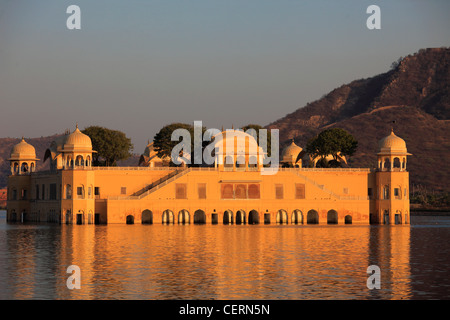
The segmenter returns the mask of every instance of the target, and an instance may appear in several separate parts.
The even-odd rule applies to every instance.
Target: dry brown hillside
[[[409,158],[408,166],[412,184],[420,184],[432,190],[442,190],[449,191],[449,167],[446,161],[450,155],[450,48],[433,48],[431,49],[421,49],[418,53],[403,58],[397,66],[387,72],[367,79],[357,80],[336,89],[319,99],[268,125],[267,128],[279,128],[281,143],[285,145],[292,137],[300,146],[305,147],[308,140],[324,129],[332,127],[344,128],[356,137],[359,144],[357,152],[350,160],[351,167],[374,167],[379,140],[390,133],[390,128],[394,127],[395,133],[406,141],[409,152],[414,155]]]

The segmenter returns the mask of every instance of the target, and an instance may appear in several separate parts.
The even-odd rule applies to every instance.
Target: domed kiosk
[[[380,152],[377,154],[378,158],[378,170],[383,171],[391,171],[395,170],[400,171],[406,171],[406,165],[407,155],[412,155],[407,152],[406,143],[403,139],[395,135],[393,128],[390,134],[379,141],[379,146]]]
[[[291,144],[284,148],[282,152],[281,160],[280,162],[282,166],[291,167],[302,167],[302,157],[303,157],[305,153],[302,148],[295,144],[294,139],[291,139]]]
[[[57,169],[79,169],[90,168],[92,165],[92,153],[97,152],[92,150],[92,142],[90,137],[80,131],[77,124],[75,129],[72,133],[66,132],[66,134],[55,139],[45,153],[44,158],[44,162],[48,159],[50,159],[50,170],[53,171]]]
[[[259,147],[255,137],[241,130],[233,130],[226,130],[214,136],[215,167],[222,168],[226,170],[233,171],[233,170],[237,171],[256,170],[263,165],[264,152],[262,148]]]
[[[35,149],[31,144],[27,143],[22,136],[22,140],[12,148],[9,160],[11,169],[11,174],[15,175],[18,174],[27,174],[35,171],[36,161],[37,161]]]
[[[409,196],[409,174],[406,169],[407,156],[412,154],[407,152],[406,144],[404,140],[396,135],[392,129],[390,134],[379,141],[378,164],[375,177],[377,188],[369,193],[369,197],[375,198],[375,208],[376,214],[371,217],[371,222],[387,224],[408,224],[410,219]]]

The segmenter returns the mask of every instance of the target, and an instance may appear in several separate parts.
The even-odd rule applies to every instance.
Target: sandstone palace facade
[[[408,155],[405,141],[392,133],[379,142],[378,163],[377,168],[305,168],[297,158],[302,149],[293,142],[283,150],[277,174],[261,175],[262,164],[260,155],[251,153],[249,146],[257,142],[253,137],[237,130],[231,134],[227,130],[217,142],[216,163],[210,167],[166,167],[163,160],[159,159],[149,143],[137,167],[92,167],[92,140],[77,129],[53,141],[45,153],[44,161],[49,161],[49,171],[36,172],[36,157],[35,148],[23,140],[12,148],[10,159],[11,173],[8,183],[7,206],[7,222],[53,222],[63,224],[137,224],[146,223],[269,224],[408,224],[410,220],[409,191],[409,176],[406,165]],[[241,146],[245,151],[239,155],[240,159],[223,151],[223,147],[229,143],[231,139],[244,141]],[[239,142],[233,148],[239,148]]]

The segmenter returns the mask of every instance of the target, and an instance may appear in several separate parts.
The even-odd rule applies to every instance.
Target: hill
[[[390,133],[392,126],[397,135],[405,139],[409,152],[413,154],[408,161],[408,168],[412,185],[421,185],[431,190],[448,191],[449,168],[446,164],[446,160],[450,155],[450,48],[431,48],[421,50],[415,54],[405,57],[393,64],[393,68],[385,73],[366,79],[355,80],[332,91],[321,98],[266,126],[268,128],[278,128],[280,132],[280,144],[285,144],[293,137],[298,145],[305,147],[309,139],[325,129],[333,127],[338,127],[348,130],[358,141],[358,150],[348,163],[354,167],[375,167],[379,140]]]

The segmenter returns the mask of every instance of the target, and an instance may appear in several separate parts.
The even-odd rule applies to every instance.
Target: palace
[[[72,132],[54,140],[46,151],[43,162],[49,161],[49,171],[36,171],[36,149],[24,140],[13,147],[10,158],[11,172],[8,182],[7,207],[7,222],[50,222],[79,225],[88,224],[171,224],[175,223],[248,224],[408,224],[410,219],[409,190],[409,174],[406,168],[407,150],[405,141],[392,133],[380,141],[377,168],[304,168],[300,155],[304,151],[293,142],[282,151],[280,165],[274,175],[262,175],[262,157],[255,139],[250,135],[238,130],[222,132],[220,138],[215,140],[215,164],[210,167],[169,167],[166,160],[158,158],[153,148],[153,143],[149,143],[136,167],[97,167],[92,165],[92,140],[80,131],[78,127]],[[235,152],[226,151],[231,145]]]

